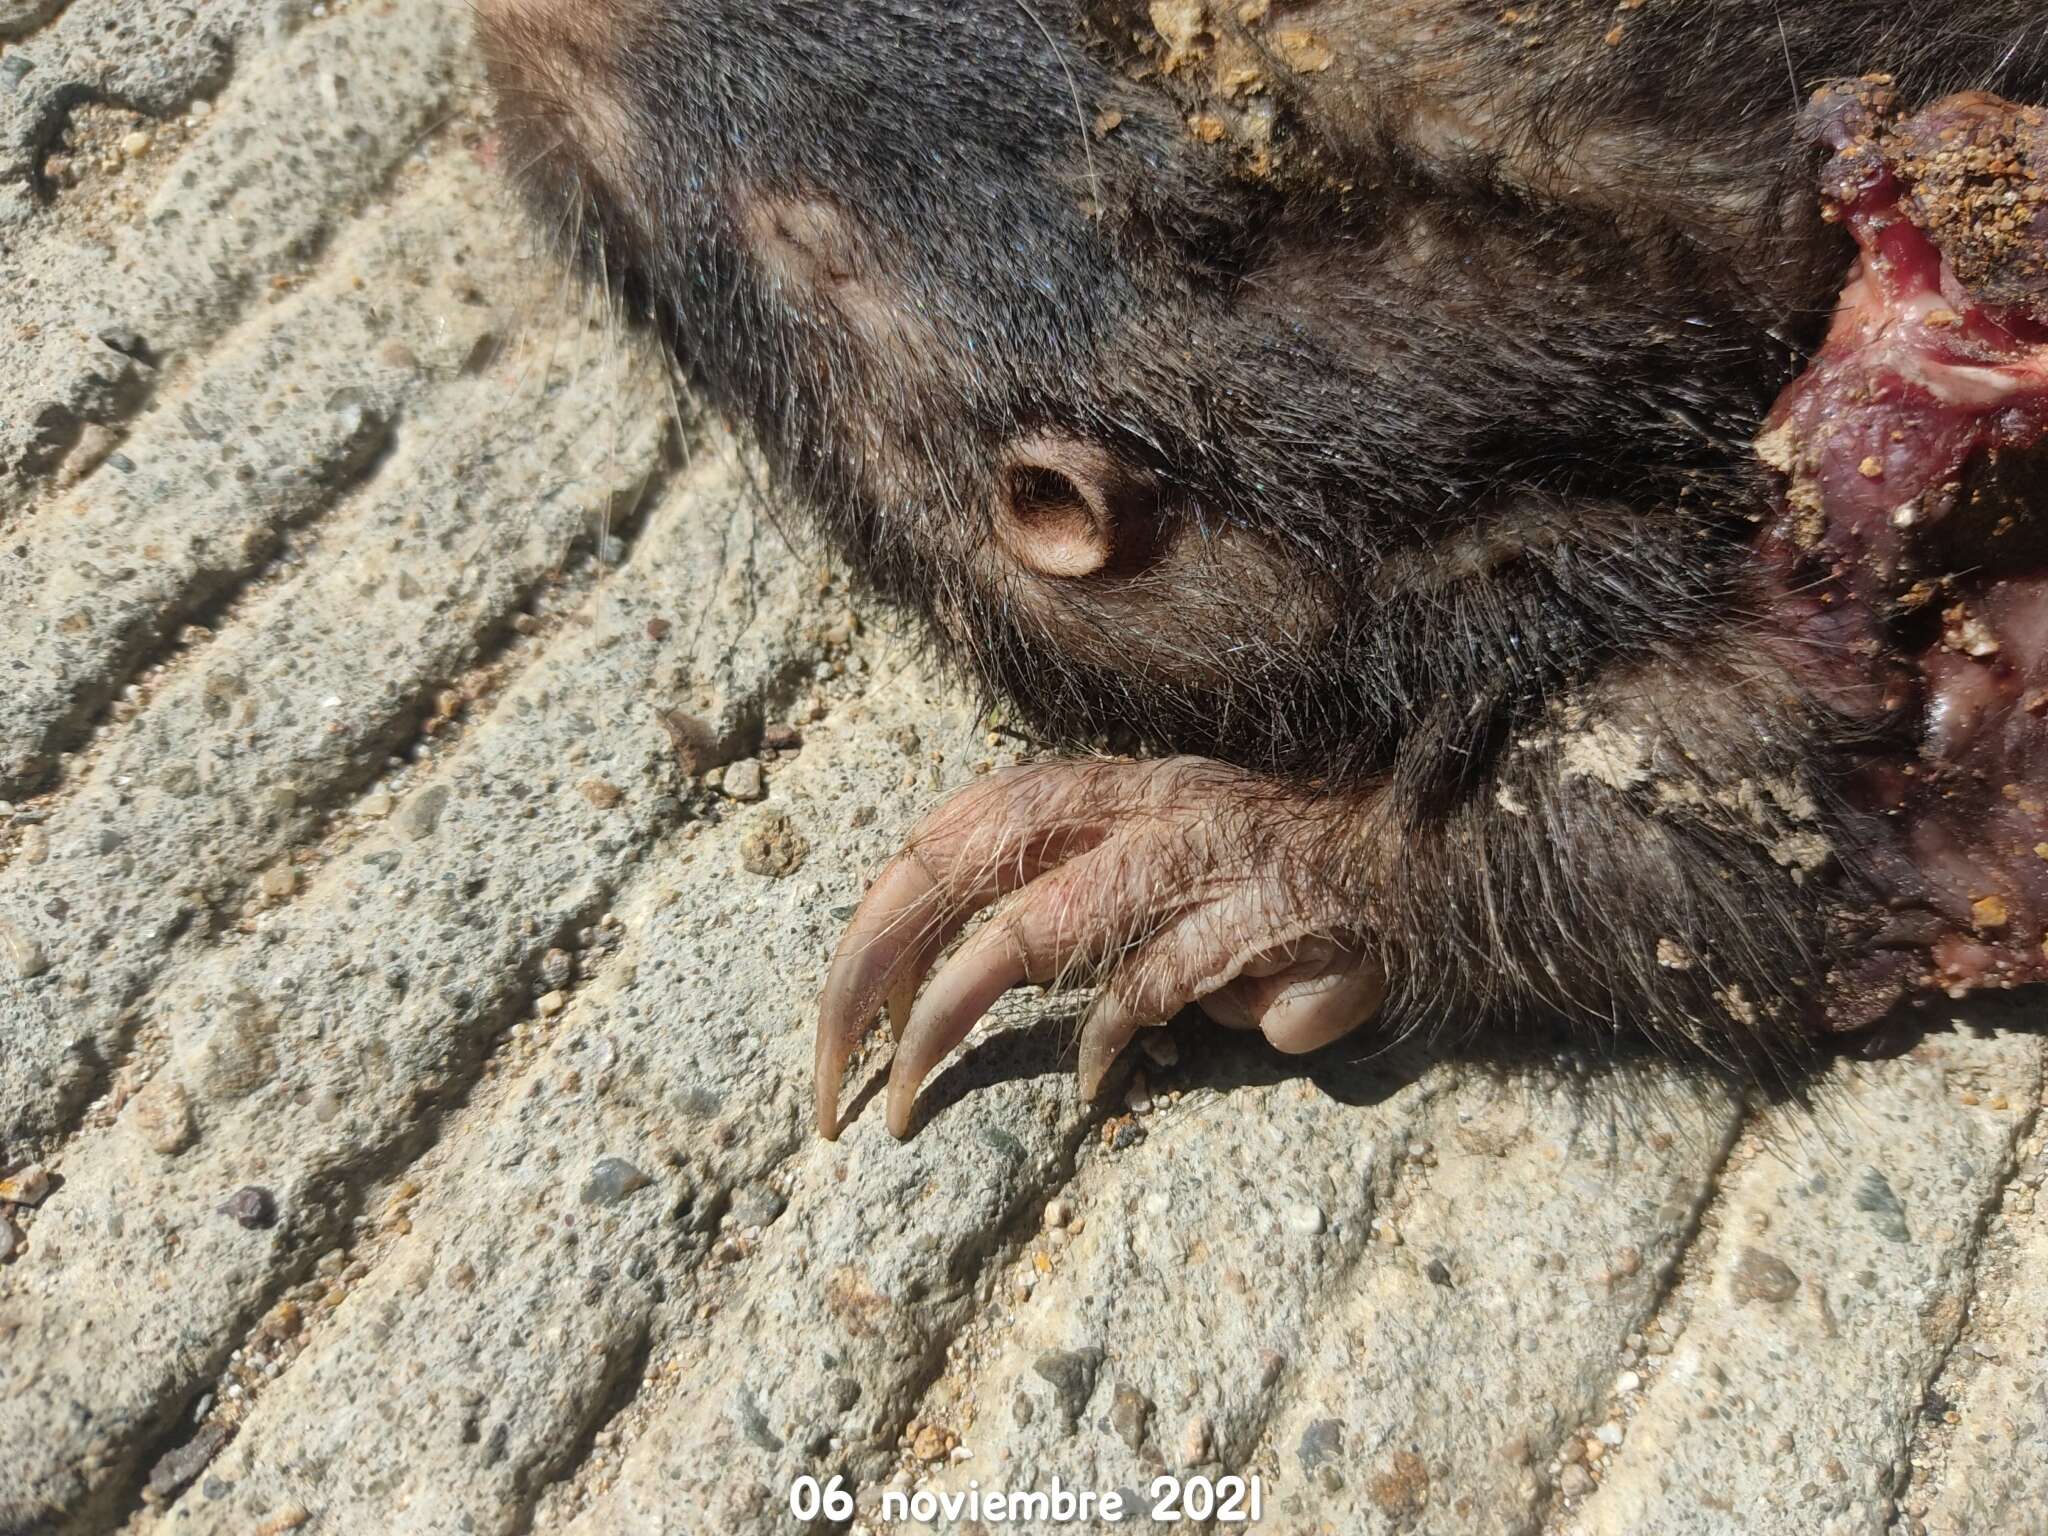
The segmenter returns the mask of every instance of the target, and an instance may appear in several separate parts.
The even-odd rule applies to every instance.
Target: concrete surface
[[[1146,1488],[1160,1474],[1261,1477],[1267,1532],[2048,1532],[2048,1251],[2039,1006],[1926,1026],[1830,1073],[1812,1108],[1746,1102],[1648,1063],[1598,1066],[1569,1056],[1295,1063],[1191,1026],[1141,1064],[1140,1113],[1084,1111],[1063,1061],[1074,999],[1022,997],[936,1082],[920,1137],[890,1142],[871,1103],[839,1146],[808,1135],[809,1003],[861,884],[937,794],[1015,756],[818,562],[784,543],[746,456],[540,259],[498,184],[459,0],[0,0],[0,1174],[0,1532],[739,1532],[788,1530],[794,1478],[845,1476],[871,1530],[888,1489]]]

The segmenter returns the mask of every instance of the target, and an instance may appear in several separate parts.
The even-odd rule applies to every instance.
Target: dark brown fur
[[[1339,891],[1391,975],[1390,1028],[1556,1013],[1601,1031],[1635,1027],[1730,1059],[1797,1038],[1824,1009],[1861,1023],[1891,995],[1859,980],[1890,894],[1866,865],[1870,834],[1839,795],[1843,761],[1911,721],[1846,719],[1813,677],[1830,663],[1761,597],[1750,541],[1774,494],[1749,449],[1763,415],[1815,345],[1851,255],[1814,196],[1821,159],[1800,109],[1820,81],[1884,70],[1909,102],[1967,86],[2048,98],[2048,29],[2034,0],[1719,0],[1627,10],[1575,0],[1148,4],[1140,0],[881,0],[828,7],[781,0],[493,0],[484,35],[535,206],[672,349],[706,396],[753,427],[773,468],[878,596],[921,615],[935,650],[1064,744],[1133,732],[1154,748],[1214,756],[1327,797],[1353,830],[1303,882]],[[1074,493],[1114,525],[1102,567],[1070,580],[1022,568],[997,535],[1022,498]]]

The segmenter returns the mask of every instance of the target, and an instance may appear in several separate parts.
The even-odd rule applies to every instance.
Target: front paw
[[[898,1040],[886,1104],[891,1133],[908,1135],[919,1086],[1001,994],[1015,985],[1100,980],[1081,1029],[1080,1072],[1083,1096],[1094,1097],[1114,1060],[1139,1030],[1198,1002],[1222,1024],[1261,1030],[1278,1049],[1301,1053],[1328,1044],[1373,1017],[1385,993],[1385,972],[1363,946],[1353,882],[1358,866],[1356,803],[1264,781],[1207,759],[1179,758],[1147,763],[1061,762],[1010,769],[960,792],[923,821],[867,893],[838,947],[824,991],[816,1047],[816,1110],[820,1134],[836,1138],[840,1086],[851,1055],[884,1008]],[[942,966],[939,957],[978,912],[1007,897],[1001,909]]]

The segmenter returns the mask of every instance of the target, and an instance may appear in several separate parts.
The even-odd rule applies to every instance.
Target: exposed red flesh
[[[2048,114],[1978,95],[1951,98],[1905,121],[1890,120],[1882,86],[1869,83],[1822,97],[1814,111],[1836,153],[1824,184],[1828,211],[1852,232],[1861,252],[1821,353],[1780,400],[1757,444],[1760,457],[1786,477],[1786,501],[1758,544],[1774,606],[1807,644],[1829,702],[1871,725],[1902,715],[1917,722],[1915,750],[1871,757],[1846,786],[1852,812],[1872,822],[1867,868],[1893,909],[1867,976],[1847,979],[1860,999],[1911,982],[1961,988],[2048,979],[2048,373]]]

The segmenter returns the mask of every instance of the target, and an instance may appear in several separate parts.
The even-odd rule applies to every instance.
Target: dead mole
[[[816,1044],[818,1128],[836,1136],[846,1063],[883,1011],[898,1035],[887,1122],[907,1134],[919,1084],[1009,986],[1093,976],[1079,1067],[1089,1094],[1136,1031],[1190,1006],[1304,1052],[1370,1022],[1391,1035],[1560,1020],[1754,1071],[1923,989],[2016,984],[2048,977],[2048,130],[2048,27],[2035,0],[1711,1],[1680,6],[1256,0],[478,0],[509,161],[569,255],[661,336],[702,396],[750,428],[772,470],[875,597],[917,615],[932,651],[1074,755],[992,776],[938,807],[871,887],[830,970]],[[1128,761],[1085,753],[1105,737],[1142,744]]]

